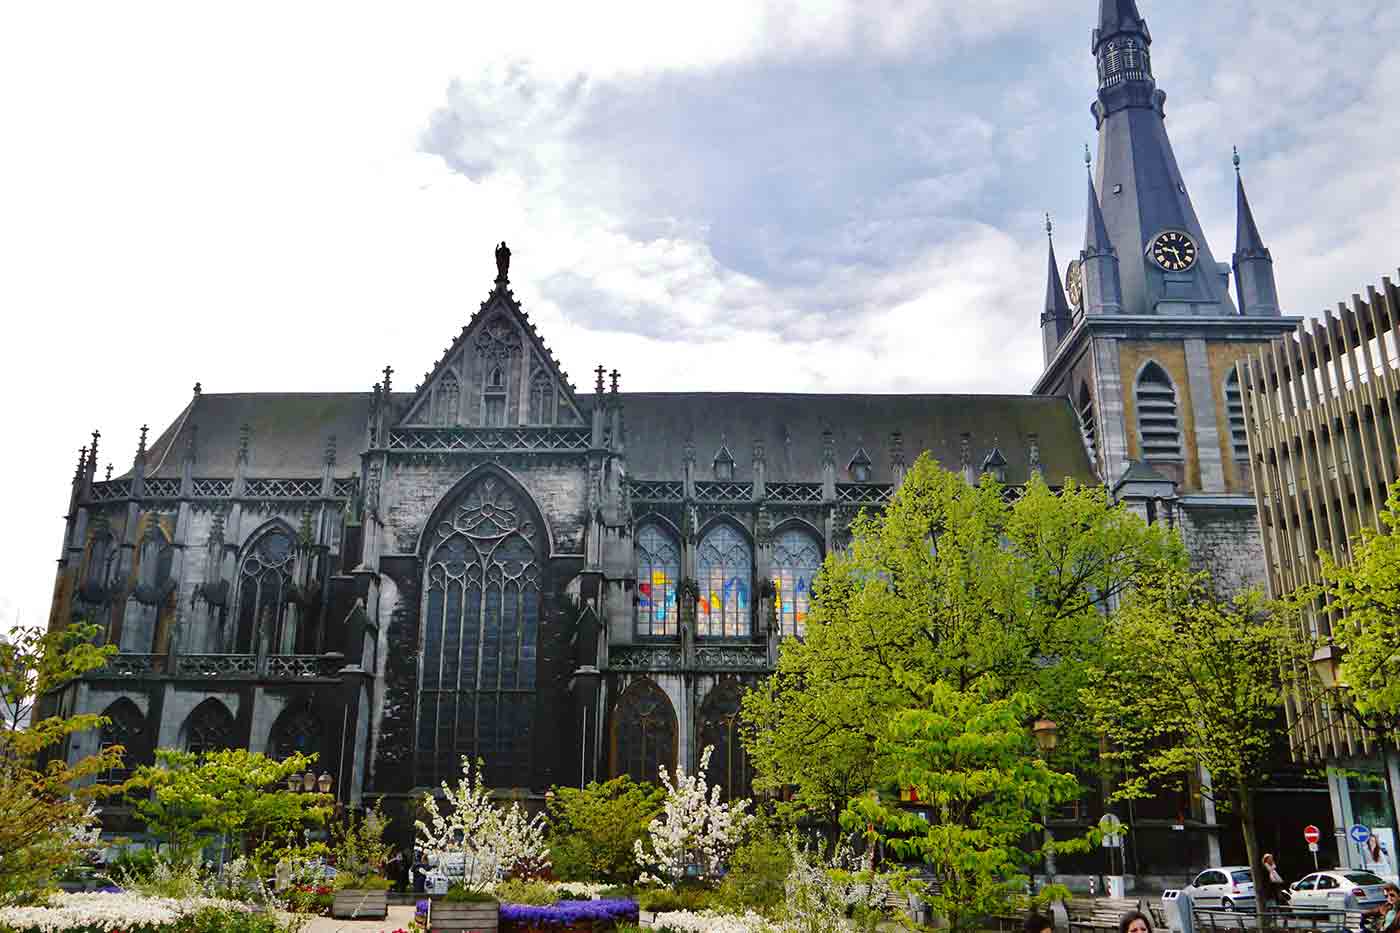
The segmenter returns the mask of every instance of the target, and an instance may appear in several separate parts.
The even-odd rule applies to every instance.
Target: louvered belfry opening
[[[1182,445],[1176,391],[1171,379],[1157,363],[1149,363],[1142,371],[1137,384],[1137,399],[1138,421],[1143,459],[1149,461],[1180,461],[1182,457]]]

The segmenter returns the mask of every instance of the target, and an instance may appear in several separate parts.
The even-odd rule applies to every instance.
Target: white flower
[[[653,926],[657,928],[665,928],[681,933],[764,933],[772,928],[762,917],[751,912],[747,912],[741,915],[721,914],[713,912],[672,911],[655,915]]]
[[[570,882],[557,882],[553,884],[553,889],[557,892],[577,897],[584,897],[597,899],[604,891],[610,889],[611,885],[600,883]]]
[[[673,883],[683,878],[689,865],[697,865],[700,877],[714,877],[721,874],[750,818],[746,811],[750,801],[722,802],[720,786],[708,787],[704,777],[714,746],[707,746],[702,754],[698,773],[690,776],[678,768],[674,780],[663,765],[660,769],[660,778],[667,791],[662,813],[648,826],[648,847],[639,840],[634,843],[634,858],[643,869],[642,884],[654,881]]]
[[[46,907],[14,907],[0,909],[0,925],[31,933],[62,933],[66,931],[96,928],[110,930],[141,927],[152,928],[171,924],[206,907],[217,907],[224,910],[247,910],[246,906],[234,902],[208,898],[183,899],[151,898],[132,893],[67,893],[58,895]]]

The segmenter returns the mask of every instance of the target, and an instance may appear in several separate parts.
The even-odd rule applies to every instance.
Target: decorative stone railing
[[[609,649],[608,664],[609,669],[617,671],[647,671],[680,670],[683,660],[680,646],[644,646],[614,646]]]
[[[753,487],[747,483],[728,481],[700,481],[695,483],[696,489],[696,501],[704,503],[730,503],[749,502],[753,500]]]
[[[126,676],[145,676],[155,673],[164,666],[165,654],[134,654],[120,653],[110,657],[100,672],[105,675]]]
[[[178,675],[188,677],[251,677],[257,674],[257,656],[252,654],[189,654],[179,656],[176,665]]]
[[[250,478],[245,481],[241,498],[269,500],[313,500],[322,498],[322,480],[318,478]],[[90,495],[83,501],[93,503],[105,503],[133,498],[135,482],[129,478],[92,483]],[[233,497],[234,483],[233,478],[195,477],[191,483],[190,498],[200,500],[229,499]],[[139,500],[177,500],[183,497],[182,480],[170,477],[145,478]],[[358,477],[342,477],[334,479],[332,499],[352,499],[357,492]]]
[[[746,644],[698,645],[694,652],[693,670],[712,671],[762,672],[769,668],[766,646]],[[608,668],[613,671],[667,671],[684,669],[683,650],[677,645],[631,645],[627,646],[613,646],[609,649]]]
[[[769,667],[766,647],[761,645],[700,645],[695,649],[695,667],[700,670],[735,671],[763,671]]]
[[[530,452],[570,452],[587,451],[591,444],[591,429],[584,427],[463,428],[404,427],[391,429],[388,433],[387,449],[394,451],[436,452],[509,451]]]
[[[336,676],[345,663],[344,657],[336,655],[269,655],[265,660],[267,679],[306,679]]]
[[[659,481],[629,480],[627,484],[628,494],[633,501],[644,502],[681,502],[684,498],[684,483],[680,481]]]
[[[822,483],[783,482],[768,484],[766,491],[768,500],[781,503],[822,503],[824,496]]]
[[[836,484],[836,502],[844,503],[882,505],[887,504],[893,493],[893,487],[885,484]]]

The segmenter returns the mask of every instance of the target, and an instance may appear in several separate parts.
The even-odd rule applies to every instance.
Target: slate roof
[[[761,394],[751,393],[622,393],[627,472],[637,479],[679,479],[682,475],[686,440],[695,443],[698,479],[712,479],[713,460],[723,446],[734,452],[736,481],[752,480],[752,443],[764,442],[768,481],[821,482],[824,430],[832,431],[838,483],[850,481],[848,466],[859,449],[870,456],[872,482],[890,482],[891,433],[901,431],[906,465],[929,449],[946,468],[958,469],[962,433],[970,434],[970,461],[978,466],[995,447],[1007,457],[1007,482],[1022,483],[1029,477],[1029,434],[1036,434],[1047,479],[1055,485],[1068,475],[1086,483],[1095,481],[1072,409],[1066,399],[1044,396]],[[192,430],[196,426],[196,476],[232,476],[237,459],[240,425],[250,425],[248,476],[320,477],[327,437],[337,436],[337,476],[357,473],[371,401],[370,393],[200,394],[150,446],[155,476],[179,476]],[[392,403],[401,412],[413,394],[393,393]]]

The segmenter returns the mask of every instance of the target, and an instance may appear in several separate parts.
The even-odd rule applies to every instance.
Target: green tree
[[[52,882],[55,875],[81,857],[94,832],[93,800],[107,789],[93,781],[95,777],[121,764],[123,749],[115,745],[70,764],[61,753],[64,740],[76,733],[101,728],[107,721],[99,715],[40,715],[39,700],[86,672],[102,666],[117,649],[94,644],[100,631],[97,626],[77,624],[47,634],[36,628],[21,628],[0,645],[0,778],[0,888],[0,904],[24,902],[42,893]]]
[[[1035,477],[1015,499],[989,477],[973,487],[925,455],[916,462],[884,514],[860,516],[854,524],[852,548],[829,555],[816,583],[805,639],[784,642],[776,674],[745,696],[746,740],[760,790],[795,786],[797,805],[830,822],[885,771],[881,742],[897,711],[922,707],[928,686],[941,681],[957,692],[968,691],[993,676],[1001,698],[1023,694],[1034,715],[1048,715],[1062,725],[1058,761],[1069,767],[1091,760],[1098,738],[1083,726],[1079,696],[1089,664],[1098,658],[1107,610],[1152,568],[1184,562],[1183,548],[1172,533],[1108,502],[1104,489],[1069,484],[1057,493]]]
[[[207,837],[216,835],[251,849],[270,839],[280,839],[304,827],[323,824],[333,800],[329,795],[286,790],[288,776],[308,769],[316,758],[298,753],[280,761],[242,749],[215,751],[201,755],[170,749],[158,749],[155,764],[141,767],[132,778],[133,804],[151,832],[169,844],[173,861],[194,859]]]
[[[602,783],[592,782],[583,788],[556,787],[549,808],[550,827],[549,848],[554,872],[561,880],[598,881],[625,884],[634,882],[640,871],[634,855],[634,844],[644,838],[650,821],[661,813],[664,791],[655,785],[635,782],[625,775]]]
[[[1400,726],[1400,679],[1397,675],[1397,662],[1400,658],[1400,481],[1391,487],[1379,530],[1365,527],[1353,544],[1351,562],[1338,563],[1322,553],[1324,589],[1336,614],[1332,623],[1332,638],[1344,648],[1338,678],[1348,688],[1350,706],[1374,732],[1391,736]],[[1311,591],[1303,594],[1304,599],[1318,594]]]
[[[875,793],[852,800],[841,817],[843,828],[879,837],[900,859],[921,861],[932,867],[940,883],[926,897],[934,913],[946,918],[952,931],[975,929],[984,915],[1009,911],[1026,878],[1022,872],[1042,856],[1022,848],[1025,839],[1043,828],[1036,816],[1080,794],[1075,776],[1052,770],[1038,754],[1025,725],[1034,714],[1035,702],[1024,692],[1005,697],[1000,684],[988,677],[964,691],[943,680],[929,685],[912,674],[906,685],[923,697],[920,705],[895,712],[879,743],[882,779],[915,790],[927,818]],[[1046,844],[1060,852],[1088,850],[1086,840]]]
[[[1256,879],[1263,877],[1256,831],[1255,792],[1269,772],[1280,731],[1283,673],[1301,660],[1295,621],[1279,607],[1269,605],[1257,592],[1228,597],[1214,590],[1208,576],[1166,567],[1132,593],[1110,626],[1103,665],[1083,692],[1093,728],[1102,732],[1112,745],[1106,760],[1121,767],[1121,778],[1112,794],[1115,799],[1143,798],[1161,786],[1182,787],[1199,766],[1208,769],[1215,798],[1229,800],[1240,818],[1245,848]],[[1262,909],[1263,885],[1256,886],[1256,905]]]

